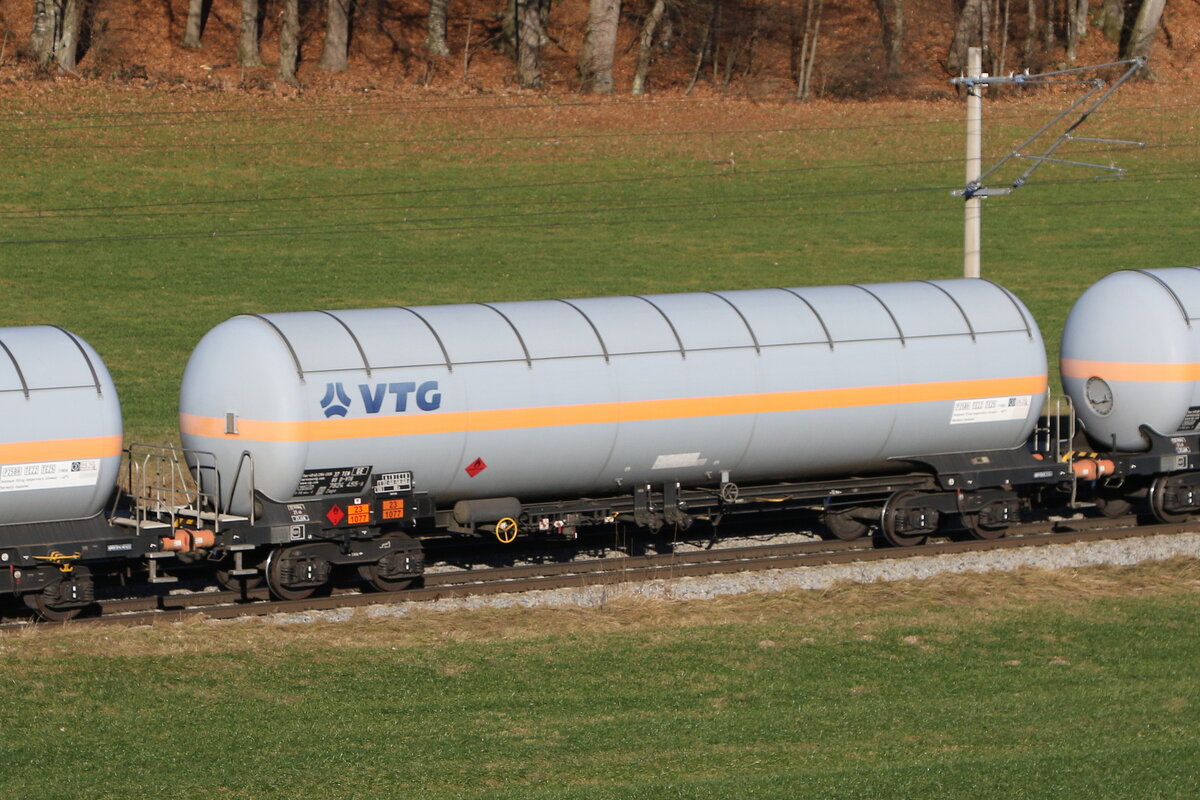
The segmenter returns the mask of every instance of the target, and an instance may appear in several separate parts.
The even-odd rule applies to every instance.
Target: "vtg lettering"
[[[433,411],[440,407],[442,398],[437,381],[427,381],[419,383],[411,381],[358,385],[365,413],[376,414],[385,411],[402,413],[410,410],[414,404],[421,411]],[[345,417],[353,403],[352,396],[341,382],[329,382],[319,403],[326,417]]]
[[[441,399],[437,381],[427,381],[420,384],[406,381],[374,385],[360,384],[360,390],[366,412],[372,414],[380,412],[388,395],[395,395],[394,411],[398,413],[407,411],[410,395],[415,401],[416,407],[423,411],[432,411],[440,407]]]

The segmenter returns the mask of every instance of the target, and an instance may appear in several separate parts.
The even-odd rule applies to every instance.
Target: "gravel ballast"
[[[994,550],[989,552],[908,557],[894,560],[655,580],[610,585],[464,597],[422,602],[396,602],[357,610],[373,618],[402,616],[418,612],[494,608],[569,607],[596,608],[620,599],[703,600],[744,593],[826,589],[839,582],[864,583],[922,580],[946,573],[978,573],[1011,571],[1023,568],[1055,570],[1083,568],[1102,565],[1125,565],[1177,557],[1200,558],[1200,533],[1196,533]],[[357,612],[353,609],[275,615],[276,623],[288,624],[349,619]]]

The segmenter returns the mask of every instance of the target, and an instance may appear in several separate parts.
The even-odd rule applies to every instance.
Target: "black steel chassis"
[[[569,499],[521,504],[517,524],[524,534],[574,536],[580,527],[624,521],[653,532],[668,526],[684,530],[698,519],[718,523],[726,518],[772,511],[815,511],[824,515],[877,523],[888,512],[901,531],[934,531],[942,514],[965,514],[970,522],[1001,527],[1016,521],[1021,507],[1017,491],[1060,485],[1071,480],[1070,466],[1037,459],[1024,448],[1012,450],[908,457],[895,460],[897,472],[870,476],[738,486],[728,481],[710,486],[686,487],[676,482],[636,485],[631,493],[609,497]],[[452,532],[503,535],[499,520],[461,522],[449,508],[437,511],[436,526]]]
[[[424,567],[421,537],[440,533],[511,536],[575,537],[581,527],[626,523],[652,532],[667,528],[684,530],[700,519],[712,524],[769,512],[814,512],[834,535],[849,539],[873,528],[894,544],[912,544],[937,531],[947,516],[956,516],[963,527],[983,539],[1002,534],[1038,496],[1053,493],[1111,503],[1114,510],[1145,501],[1160,522],[1177,522],[1200,513],[1200,434],[1167,436],[1142,428],[1150,446],[1145,452],[1084,454],[1112,461],[1113,473],[1088,482],[1074,477],[1070,461],[1042,460],[1026,449],[903,457],[893,462],[896,471],[858,477],[737,485],[727,480],[707,486],[685,486],[675,482],[637,485],[622,495],[522,503],[511,497],[497,506],[515,508],[513,519],[460,521],[451,508],[436,509],[436,499],[413,488],[376,493],[373,481],[356,494],[325,495],[282,504],[257,493],[252,517],[237,517],[206,510],[176,510],[169,525],[161,521],[133,524],[128,508],[82,520],[0,526],[0,594],[30,595],[60,612],[81,608],[94,601],[93,573],[146,568],[151,583],[175,581],[158,568],[213,562],[227,579],[250,581],[264,575],[272,589],[282,596],[307,593],[327,584],[334,568],[352,568],[380,588],[397,587],[421,576]],[[215,542],[200,552],[174,552],[165,545],[178,532],[214,530]]]
[[[147,541],[134,532],[111,525],[105,512],[88,518],[73,520],[16,524],[0,526],[0,594],[35,596],[41,603],[65,610],[82,608],[94,602],[95,592],[92,569],[107,569],[142,559],[147,554]]]
[[[277,502],[256,491],[252,517],[219,516],[214,546],[205,553],[205,560],[219,563],[227,585],[264,574],[270,587],[281,596],[308,593],[328,583],[334,567],[369,567],[371,576],[382,585],[419,578],[423,571],[423,556],[419,541],[410,535],[434,514],[432,501],[426,494],[411,490],[378,493],[369,487],[355,494],[333,494],[290,502]],[[179,513],[184,529],[200,529],[210,524],[214,515]],[[164,558],[174,553],[150,553],[150,559]]]
[[[1102,497],[1130,502],[1140,500],[1148,501],[1151,513],[1159,521],[1165,523],[1179,523],[1200,512],[1200,434],[1163,435],[1145,425],[1140,428],[1150,447],[1143,452],[1098,454],[1113,461],[1115,468],[1114,474],[1099,481],[1095,491]]]

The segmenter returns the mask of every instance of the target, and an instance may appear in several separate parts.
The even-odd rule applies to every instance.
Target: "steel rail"
[[[421,587],[388,593],[336,590],[328,595],[292,601],[271,601],[265,588],[244,592],[205,592],[100,601],[101,616],[82,617],[63,623],[52,623],[4,620],[0,630],[26,629],[30,624],[132,626],[193,620],[199,618],[220,619],[336,609],[565,588],[579,588],[722,574],[877,561],[1161,535],[1196,531],[1197,522],[1137,526],[1136,516],[1116,518],[1087,518],[1023,524],[1009,529],[1007,536],[994,540],[939,541],[906,548],[875,547],[869,537],[853,541],[811,541],[650,555],[427,573]]]

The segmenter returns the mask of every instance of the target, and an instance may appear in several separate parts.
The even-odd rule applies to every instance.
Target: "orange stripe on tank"
[[[234,438],[256,441],[293,442],[534,428],[739,415],[904,404],[1045,393],[1048,384],[1045,374],[1011,378],[891,385],[692,398],[633,401],[524,408],[450,412],[436,412],[363,418],[296,421],[237,420],[238,434],[226,434],[226,419],[180,413],[182,433],[209,438]]]
[[[1109,380],[1139,382],[1189,382],[1200,381],[1200,363],[1145,363],[1094,361],[1064,358],[1061,362],[1062,377],[1085,379],[1096,376]]]
[[[0,444],[0,463],[11,464],[101,458],[120,455],[122,451],[122,435],[53,440],[6,443]]]

